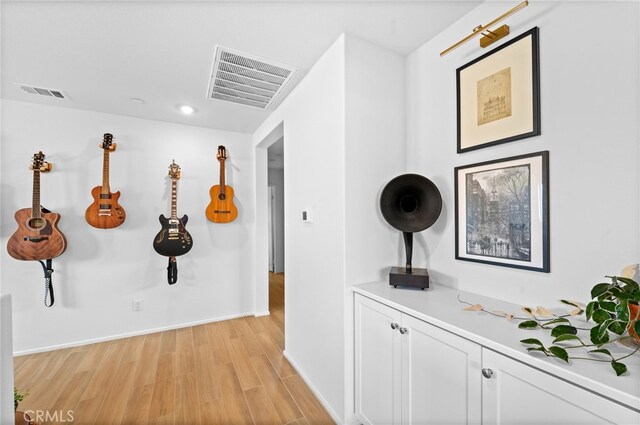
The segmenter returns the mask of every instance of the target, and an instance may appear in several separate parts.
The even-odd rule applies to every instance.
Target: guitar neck
[[[103,174],[102,189],[101,194],[110,194],[109,177],[109,149],[103,149]]]
[[[177,219],[177,181],[176,179],[172,179],[172,192],[171,213],[171,218],[173,219]]]
[[[33,218],[41,218],[40,195],[40,175],[41,173],[39,169],[33,169],[33,185],[32,206],[32,210],[31,214]]]
[[[225,186],[226,188],[225,179],[225,161],[221,159],[220,164],[220,175],[219,179],[220,183],[219,182],[220,188],[220,193],[224,195],[225,193]]]

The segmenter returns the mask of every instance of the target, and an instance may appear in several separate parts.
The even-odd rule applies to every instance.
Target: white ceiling
[[[271,111],[206,98],[215,45],[220,45],[300,68],[287,89],[292,89],[341,33],[346,32],[404,55],[411,52],[475,7],[481,1],[352,1],[308,2],[304,1],[214,2],[165,1],[156,2],[92,1],[58,2],[1,1],[1,92],[3,98],[69,107],[241,132],[253,132]],[[71,100],[53,99],[21,92],[15,82],[65,91]],[[193,105],[197,112],[189,116],[183,115],[176,107],[181,104]],[[131,98],[144,99],[144,104],[133,102]]]

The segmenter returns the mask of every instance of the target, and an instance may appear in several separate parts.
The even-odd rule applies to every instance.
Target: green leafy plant
[[[482,305],[465,302],[458,297],[459,302],[469,305],[463,309],[470,311],[481,311],[510,320],[519,320],[519,329],[542,329],[550,332],[550,336],[554,338],[550,345],[546,345],[537,338],[526,338],[519,342],[528,346],[527,352],[540,352],[550,357],[556,357],[568,363],[570,359],[578,359],[609,363],[618,376],[627,372],[627,367],[622,361],[638,352],[640,348],[638,336],[640,332],[640,321],[637,316],[630,316],[630,305],[637,308],[640,298],[640,285],[629,276],[605,276],[611,281],[596,284],[591,291],[591,301],[584,307],[581,303],[568,300],[559,300],[566,306],[572,307],[571,313],[558,315],[540,306],[534,309],[530,307],[521,307],[525,317],[498,311],[487,311]],[[629,352],[616,356],[604,347],[615,342],[636,339],[636,348]],[[592,321],[595,325],[589,328],[576,326],[571,320],[584,314],[587,322]],[[578,349],[587,352],[588,357],[579,357],[569,354]],[[635,271],[636,265],[625,268],[624,273],[632,275],[630,267]],[[582,337],[578,331],[584,331]]]
[[[24,400],[29,394],[29,390],[24,391],[26,392],[20,393],[14,386],[14,409],[16,409],[17,411],[18,404]]]

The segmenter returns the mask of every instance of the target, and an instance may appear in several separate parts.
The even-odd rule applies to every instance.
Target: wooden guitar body
[[[180,256],[189,252],[192,247],[192,240],[191,236],[185,227],[189,217],[186,215],[179,219],[166,218],[164,215],[160,215],[159,220],[162,228],[156,236],[153,243],[153,247],[157,253],[164,256],[173,257]]]
[[[205,212],[208,219],[213,222],[218,223],[228,223],[234,221],[238,215],[237,207],[233,204],[234,191],[232,187],[228,186],[225,187],[224,193],[221,192],[221,185],[216,185],[210,188],[210,193],[211,201],[207,207]]]
[[[63,253],[66,249],[67,243],[65,237],[56,226],[60,219],[60,214],[49,212],[42,212],[40,218],[32,217],[32,208],[19,209],[15,214],[15,219],[18,224],[18,228],[10,238],[7,244],[8,253],[14,258],[20,260],[43,260],[57,257]]]
[[[97,186],[92,189],[91,194],[95,201],[87,208],[85,215],[85,220],[93,227],[104,229],[114,228],[120,226],[124,221],[126,217],[126,213],[118,202],[120,196],[120,192],[102,194],[102,186]]]

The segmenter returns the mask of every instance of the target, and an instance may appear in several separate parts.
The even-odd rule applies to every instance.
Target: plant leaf
[[[586,307],[586,318],[587,320],[591,320],[593,312],[594,311],[599,308],[599,302],[597,301],[592,301],[588,303]]]
[[[554,327],[551,332],[551,336],[556,337],[566,334],[570,334],[574,335],[577,334],[577,330],[575,327],[568,325],[559,325],[555,327]]]
[[[473,305],[468,306],[462,309],[465,311],[481,311],[483,310],[483,306],[480,304],[475,304]]]
[[[581,308],[574,308],[570,313],[571,316],[576,316],[580,315],[585,311]]]
[[[623,268],[621,272],[621,276],[624,277],[631,279],[635,276],[637,270],[639,265],[637,264],[630,264]]]
[[[609,341],[609,336],[605,328],[605,330],[604,334],[601,334],[600,330],[601,326],[599,324],[598,326],[594,326],[590,331],[590,339],[593,344],[600,345],[605,343]]]
[[[563,334],[554,339],[552,343],[555,344],[559,342],[562,342],[572,340],[577,340],[581,342],[582,344],[581,338],[576,335],[571,334],[567,333],[568,334]]]
[[[527,348],[528,353],[529,352],[534,351],[539,351],[544,353],[547,354],[547,350],[543,347],[531,347]]]
[[[534,317],[533,312],[533,310],[529,307],[522,307],[521,310],[525,313],[531,317]]]
[[[613,358],[609,350],[605,349],[597,349],[593,350],[590,350],[589,353],[600,353],[608,355]]]
[[[533,338],[530,338],[526,339],[520,340],[521,343],[525,344],[543,346],[541,347],[545,346],[537,339]]]
[[[593,299],[605,293],[612,285],[608,283],[599,283],[592,288],[591,293],[591,298]]]
[[[633,327],[633,328],[637,335],[640,335],[640,321],[636,321]]]
[[[624,300],[617,304],[615,312],[619,320],[628,322],[629,318],[628,301]]]
[[[525,321],[520,323],[518,326],[518,328],[523,329],[533,329],[538,327],[539,325],[536,321],[532,320],[528,320],[530,321]]]
[[[602,309],[598,309],[593,312],[592,317],[595,322],[599,324],[600,324],[607,320],[611,319],[611,314],[606,311]]]
[[[561,299],[560,301],[561,303],[573,306],[577,308],[581,308],[582,309],[584,308],[584,304],[581,303],[576,301]]]
[[[635,290],[640,290],[640,286],[637,282],[630,278],[624,277],[618,277],[618,281],[619,280]]]
[[[564,348],[557,346],[552,346],[547,349],[553,354],[553,355],[563,360],[568,363],[569,356],[567,352]]]
[[[536,314],[541,317],[552,317],[554,316],[552,312],[545,308],[541,306],[537,306],[536,310]]]
[[[611,363],[611,365],[615,371],[617,376],[619,376],[623,374],[627,371],[627,368],[625,364],[612,360]]]
[[[628,326],[628,322],[624,321],[615,320],[608,326],[608,330],[618,335],[622,335],[626,330]]]
[[[601,301],[599,304],[600,309],[602,309],[608,312],[615,312],[616,303],[609,301]]]
[[[570,323],[570,321],[565,318],[561,317],[554,319],[547,322],[545,322],[543,326],[547,327],[550,325],[556,324],[559,323]]]

